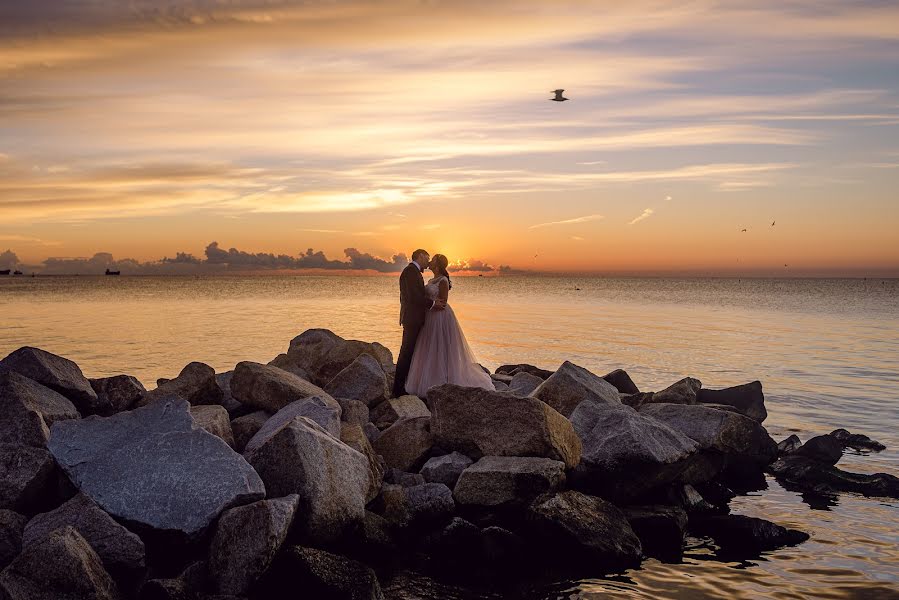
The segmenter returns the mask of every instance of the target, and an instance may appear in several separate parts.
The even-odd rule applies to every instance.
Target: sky
[[[899,4],[894,2],[766,1],[757,2],[421,1],[133,0],[0,0],[0,253],[0,262],[48,267],[129,259],[136,265],[181,256],[181,262],[218,260],[210,244],[256,267],[281,254],[292,269],[311,255],[335,268],[400,263],[417,247],[445,254],[459,268],[616,273],[794,274],[899,276]],[[563,88],[567,102],[550,102],[556,88]]]

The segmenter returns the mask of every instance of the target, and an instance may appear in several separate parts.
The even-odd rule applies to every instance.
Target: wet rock
[[[392,467],[409,472],[417,472],[431,455],[434,444],[434,437],[431,430],[432,418],[426,416],[401,420],[382,432],[381,436],[373,443],[374,450],[383,457],[388,467]]]
[[[691,514],[709,514],[718,512],[715,506],[709,502],[690,484],[675,485],[668,489],[667,498],[669,504],[679,507]]]
[[[805,456],[787,455],[780,458],[768,467],[768,472],[775,476],[778,480],[787,482],[799,488],[820,493],[825,492],[833,493],[843,491],[854,492],[869,496],[899,498],[899,478],[887,473],[863,474],[849,472]]]
[[[365,499],[366,503],[374,499],[380,491],[381,486],[384,474],[384,468],[379,457],[375,452],[360,426],[344,423],[342,425],[340,439],[351,448],[364,455],[368,461],[369,473],[369,484]]]
[[[68,599],[116,600],[121,597],[114,581],[104,568],[100,559],[89,543],[72,527],[64,527],[25,547],[22,552],[0,575],[0,596],[9,600]]]
[[[277,367],[246,361],[242,361],[236,367],[230,383],[233,397],[247,406],[275,413],[293,402],[314,396],[321,397],[331,397],[317,386]]]
[[[830,465],[834,465],[839,461],[842,456],[842,443],[834,437],[829,435],[820,435],[810,439],[792,452],[793,455],[802,456]]]
[[[215,371],[209,366],[200,362],[192,362],[185,366],[176,378],[170,380],[145,394],[138,405],[145,406],[155,401],[173,397],[178,397],[188,402],[192,405],[208,405],[221,404],[224,395],[216,380]]]
[[[425,404],[419,397],[412,395],[405,395],[400,397],[387,400],[378,405],[370,411],[370,419],[379,429],[384,430],[400,420],[419,417],[430,417],[431,413]]]
[[[453,490],[462,472],[471,465],[474,464],[472,460],[466,456],[458,452],[453,452],[446,455],[430,458],[419,471],[427,482],[437,483],[441,483]]]
[[[239,452],[243,452],[247,444],[259,431],[272,415],[265,411],[260,410],[235,419],[230,423],[234,440],[234,449]]]
[[[252,585],[267,571],[288,535],[299,501],[299,496],[291,495],[286,497],[259,501],[225,511],[219,519],[209,550],[208,569],[215,590],[223,594],[242,595],[248,593]]]
[[[387,483],[382,490],[383,516],[393,527],[403,528],[428,525],[451,518],[455,509],[455,503],[452,492],[447,486],[437,483],[425,483],[406,487]]]
[[[495,372],[497,374],[514,375],[520,372],[526,372],[539,377],[544,380],[550,377],[553,373],[553,371],[545,370],[529,364],[517,364],[515,365],[504,365],[497,368]]]
[[[521,396],[528,396],[542,384],[544,380],[530,373],[522,371],[514,375],[508,385],[508,388],[513,394]]]
[[[492,569],[517,569],[526,559],[528,548],[526,540],[517,534],[499,526],[489,526],[481,530],[483,554],[484,558]]]
[[[432,430],[440,447],[457,451],[475,459],[484,456],[537,456],[563,461],[567,468],[573,468],[580,461],[581,443],[570,422],[547,404],[535,398],[520,398],[510,394],[445,384],[431,389],[428,394],[433,407]]]
[[[49,427],[56,421],[81,417],[71,401],[59,393],[13,371],[0,370],[0,444],[26,445],[37,447],[45,447],[49,436]]]
[[[690,519],[689,527],[691,532],[699,535],[712,537],[721,548],[729,553],[743,553],[756,554],[763,551],[799,544],[809,539],[809,535],[801,531],[785,528],[766,520],[742,515],[720,515]]]
[[[520,506],[526,505],[542,494],[558,490],[565,483],[565,466],[562,462],[550,459],[537,457],[515,457],[485,456],[463,471],[453,491],[454,498],[460,504],[494,508]]]
[[[687,377],[676,382],[670,386],[660,391],[654,393],[651,402],[656,403],[679,404],[693,405],[697,403],[697,393],[701,387],[701,383],[698,379]]]
[[[23,446],[15,444],[0,444],[0,509],[7,509],[28,514],[39,512],[47,503],[56,480],[56,469],[53,457],[48,451],[42,448]]]
[[[682,508],[663,505],[649,505],[624,507],[623,512],[635,533],[640,540],[644,554],[668,562],[680,562],[682,557],[688,519],[687,514]]]
[[[544,402],[567,418],[581,402],[586,401],[612,406],[620,406],[618,391],[608,382],[585,369],[565,360],[561,367],[531,393],[531,396]]]
[[[89,383],[98,396],[98,404],[105,409],[100,413],[104,416],[131,409],[136,406],[146,392],[145,386],[133,376],[123,374],[110,377],[89,379]]]
[[[768,417],[764,402],[764,396],[761,382],[754,381],[749,383],[718,390],[706,389],[699,389],[696,394],[696,401],[705,404],[719,404],[733,406],[741,413],[761,423]]]
[[[792,434],[777,444],[777,454],[780,456],[791,453],[801,447],[802,443],[799,437],[794,434]]]
[[[4,509],[0,509],[0,572],[21,552],[22,546],[22,537],[28,518],[16,512]]]
[[[217,405],[200,405],[189,408],[191,415],[196,425],[226,442],[230,447],[235,448],[235,442],[229,419],[228,412],[223,406]]]
[[[401,486],[402,487],[411,487],[417,485],[421,485],[427,482],[423,475],[416,473],[409,473],[396,468],[388,468],[385,472],[384,479],[384,483]]]
[[[268,363],[268,365],[277,367],[308,381],[311,379],[311,375],[297,363],[295,359],[288,354],[280,354]]]
[[[638,393],[626,394],[619,394],[620,402],[635,409],[637,409],[645,404],[653,403],[654,392],[636,392]]]
[[[842,428],[833,431],[829,434],[840,441],[844,448],[848,447],[861,451],[866,450],[881,451],[885,449],[885,445],[862,434],[854,434]]]
[[[0,361],[0,372],[5,368],[13,371],[53,390],[68,398],[82,415],[92,414],[108,410],[110,406],[101,404],[99,398],[77,364],[68,359],[34,347],[25,346],[13,352]]]
[[[318,542],[325,543],[338,539],[347,529],[356,525],[364,516],[365,499],[369,486],[369,464],[365,456],[336,439],[307,417],[298,416],[274,429],[263,428],[251,441],[244,455],[265,483],[269,496],[278,497],[296,494],[301,498],[296,521],[302,532]]]
[[[360,401],[352,399],[337,397],[336,400],[340,406],[341,410],[341,420],[346,423],[358,425],[364,428],[370,421],[370,412],[368,406],[364,403]]]
[[[248,463],[222,440],[195,425],[189,411],[190,405],[181,399],[155,401],[147,406],[105,418],[97,417],[55,423],[52,428],[49,449],[72,483],[113,517],[150,529],[192,539],[202,534],[212,521],[225,509],[260,499],[266,494],[262,482]]]
[[[622,369],[616,369],[602,377],[605,380],[614,386],[620,394],[635,394],[639,393],[639,390],[627,372]]]
[[[465,567],[469,568],[482,559],[481,554],[482,540],[481,529],[472,523],[460,517],[453,517],[445,527],[430,540],[429,554],[433,555],[443,568],[451,568],[461,564]]]
[[[301,590],[304,597],[326,600],[382,600],[383,596],[376,575],[372,569],[357,561],[322,550],[298,546],[292,546],[283,552],[276,560],[269,575],[266,576],[262,597],[280,597],[276,592],[280,590]]]
[[[271,433],[297,417],[304,417],[308,418],[317,424],[325,431],[336,439],[340,439],[341,425],[339,404],[332,398],[326,394],[319,396],[313,396],[292,402],[281,409],[267,420],[260,429],[246,445],[245,452],[252,450],[269,437]]]
[[[390,395],[390,391],[387,386],[387,377],[382,367],[376,359],[367,353],[361,353],[352,362],[336,374],[325,386],[325,390],[333,396],[355,399],[371,407],[375,406],[387,399]]]

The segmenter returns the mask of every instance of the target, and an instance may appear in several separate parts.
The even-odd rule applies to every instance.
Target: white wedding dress
[[[447,383],[490,390],[495,390],[491,377],[479,366],[451,307],[447,305],[445,309],[428,311],[425,322],[418,336],[411,365],[406,382],[406,392],[424,398],[431,387]],[[447,279],[442,276],[433,279],[424,287],[429,298],[436,299],[439,293],[439,282]]]

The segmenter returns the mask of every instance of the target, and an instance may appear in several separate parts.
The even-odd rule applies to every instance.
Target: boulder
[[[822,462],[828,465],[834,465],[839,461],[842,456],[842,443],[836,438],[830,435],[821,435],[811,438],[790,453],[794,455],[804,456],[814,460]]]
[[[390,375],[394,369],[392,354],[387,348],[377,342],[369,343],[356,340],[346,340],[326,329],[313,329],[305,332],[292,340],[287,354],[293,359],[296,365],[310,374],[311,380],[319,385],[324,385],[331,381],[335,376],[363,354],[367,354],[375,358],[384,373]]]
[[[388,468],[385,470],[384,481],[387,484],[398,485],[402,487],[410,487],[426,483],[424,476],[418,473],[409,473],[396,468]]]
[[[521,396],[528,396],[542,384],[544,380],[530,373],[522,371],[514,375],[508,385],[509,390],[514,394]]]
[[[79,600],[116,600],[121,597],[115,582],[104,568],[100,559],[89,543],[72,527],[68,526],[57,530],[24,548],[22,553],[0,574],[0,596],[8,600],[36,600],[40,599]]]
[[[263,428],[248,445],[245,456],[265,483],[269,495],[275,497],[297,494],[299,498],[297,522],[301,531],[317,542],[324,543],[336,540],[348,529],[362,520],[370,483],[369,463],[365,456],[335,438],[308,417],[297,416],[275,428]]]
[[[310,380],[310,374],[306,370],[299,366],[294,358],[287,354],[280,354],[267,364],[273,366],[280,368],[297,376],[305,380]]]
[[[818,493],[848,491],[862,494],[866,496],[899,498],[899,478],[887,473],[863,474],[849,472],[805,456],[787,455],[780,458],[768,467],[768,472],[775,476],[779,481],[791,484],[799,489],[813,491]]]
[[[634,394],[639,393],[639,390],[626,371],[622,369],[616,369],[601,377],[606,381],[612,385],[622,394]]]
[[[636,409],[645,404],[651,403],[654,396],[654,392],[636,392],[638,393],[624,394],[619,393],[619,398],[621,403]]]
[[[221,404],[224,397],[224,393],[217,383],[215,371],[209,366],[200,362],[191,362],[183,368],[177,377],[160,385],[155,389],[147,392],[138,404],[140,406],[145,406],[150,403],[162,399],[177,397],[182,399],[193,405],[208,405]]]
[[[676,382],[663,390],[655,392],[651,400],[652,403],[680,404],[693,405],[697,403],[697,394],[702,385],[700,380],[690,377],[686,377]]]
[[[221,405],[200,405],[189,408],[191,415],[196,425],[226,442],[230,447],[235,448],[235,442],[229,419],[227,410]]]
[[[621,406],[618,391],[608,382],[585,369],[566,360],[557,371],[532,392],[531,396],[544,402],[567,418],[581,402],[588,401],[613,406]]]
[[[123,374],[109,377],[89,379],[89,383],[98,396],[98,403],[104,409],[100,414],[104,416],[131,409],[137,405],[147,390],[139,380],[132,376]]]
[[[691,515],[696,514],[709,514],[718,512],[715,506],[708,502],[691,484],[679,484],[671,487],[667,490],[666,499],[668,504],[681,508]]]
[[[405,395],[400,397],[387,400],[381,403],[371,410],[370,415],[370,420],[381,430],[386,429],[398,421],[404,419],[420,417],[430,417],[431,413],[425,404],[419,397],[412,395]]]
[[[215,590],[220,594],[246,595],[252,586],[267,571],[288,535],[299,501],[297,494],[285,497],[259,501],[225,511],[218,521],[209,550],[208,569]]]
[[[13,371],[0,370],[0,444],[25,445],[37,447],[45,447],[49,436],[49,427],[56,421],[81,417],[72,402],[59,393]]]
[[[459,504],[493,508],[525,506],[542,494],[556,491],[565,483],[565,466],[562,462],[546,458],[526,457],[485,456],[462,472],[453,491],[454,498]]]
[[[432,418],[425,416],[406,419],[398,422],[382,432],[381,436],[373,443],[374,450],[383,457],[387,466],[410,472],[417,472],[431,455],[434,444],[434,438],[431,430]]]
[[[381,432],[373,423],[369,422],[363,425],[363,430],[370,443],[374,444],[374,442],[381,436]]]
[[[360,353],[351,363],[334,375],[325,386],[325,390],[333,396],[358,400],[370,407],[375,406],[390,397],[390,391],[387,385],[387,377],[382,367],[376,359],[367,353]]]
[[[142,578],[146,569],[144,543],[139,537],[118,523],[94,502],[84,494],[78,494],[59,507],[49,512],[36,515],[28,523],[23,532],[22,542],[25,547],[38,543],[56,530],[69,526],[74,528],[90,545],[102,562],[104,567],[122,589],[132,589]]]
[[[234,440],[234,449],[239,452],[243,452],[247,444],[258,432],[272,415],[265,411],[259,410],[235,419],[230,424]]]
[[[108,405],[102,405],[96,393],[76,363],[68,359],[34,347],[25,346],[13,352],[0,361],[0,370],[9,369],[57,392],[69,399],[83,416],[108,410]]]
[[[844,448],[848,447],[861,451],[869,450],[876,451],[881,451],[885,449],[885,445],[862,434],[855,434],[851,433],[845,429],[839,428],[829,434],[840,441]]]
[[[494,390],[501,392],[510,392],[511,390],[510,386],[502,381],[494,380],[493,382]],[[515,394],[518,395],[523,395],[521,394]]]
[[[640,540],[643,551],[646,556],[657,558],[666,562],[680,562],[682,558],[688,518],[686,512],[680,507],[659,505],[625,507],[623,511],[630,525]]]
[[[535,398],[521,398],[508,393],[492,392],[476,388],[467,388],[450,384],[433,387],[428,393],[433,409],[432,430],[439,445],[448,450],[456,450],[474,459],[484,456],[535,456],[562,460],[568,469],[575,467],[581,459],[581,443],[570,422],[547,404]]]
[[[581,460],[572,476],[572,482],[578,487],[615,500],[632,499],[675,480],[686,468],[699,446],[694,440],[663,423],[642,414],[627,406],[621,405],[616,407],[587,402],[578,406],[571,415],[571,421],[582,442]]]
[[[370,412],[368,406],[364,403],[360,401],[352,399],[337,397],[336,399],[341,409],[341,420],[346,423],[354,424],[363,427],[370,422]]]
[[[330,398],[330,396],[317,386],[277,367],[245,361],[237,364],[231,383],[231,392],[235,399],[244,404],[254,408],[276,413],[290,403],[310,397]]]
[[[741,413],[761,423],[768,417],[764,402],[764,396],[761,382],[754,381],[749,383],[718,390],[706,389],[698,389],[696,395],[696,402],[706,404],[722,404],[734,407]]]
[[[433,483],[441,483],[453,490],[462,472],[471,465],[474,464],[472,460],[466,456],[458,452],[453,452],[449,454],[432,458],[428,460],[420,470],[420,474],[424,477],[425,481]]]
[[[375,452],[360,426],[346,423],[342,423],[340,439],[351,448],[364,455],[368,461],[369,477],[369,484],[365,499],[366,504],[375,498],[380,491],[384,473],[384,468],[379,457]]]
[[[511,382],[513,378],[513,375],[505,374],[498,374],[490,374],[491,378],[494,383],[499,383],[504,384],[508,387]]]
[[[55,485],[57,473],[53,457],[46,449],[12,444],[0,444],[0,509],[7,509],[32,514],[41,510],[51,499],[51,491]]]
[[[727,554],[756,554],[760,552],[801,543],[809,539],[809,535],[797,530],[787,529],[769,521],[744,515],[720,515],[698,518],[691,518],[689,526],[691,533],[702,536],[710,536]]]
[[[539,377],[544,380],[550,377],[553,373],[553,371],[545,370],[529,364],[517,364],[513,365],[502,365],[496,369],[495,373],[513,376],[520,372],[526,372]]]
[[[383,596],[377,577],[372,569],[357,561],[322,550],[293,545],[279,555],[265,581],[261,597],[272,598],[282,597],[281,590],[300,590],[303,597],[327,600],[382,600]]]
[[[287,354],[297,367],[312,375],[317,371],[325,356],[333,349],[345,342],[343,338],[326,329],[309,329],[291,340]]]
[[[547,550],[588,562],[597,562],[606,566],[638,566],[642,552],[641,544],[622,511],[612,504],[600,498],[583,494],[572,489],[538,498],[528,509],[527,516],[538,539],[544,542]]]
[[[792,434],[777,444],[777,452],[778,456],[788,454],[793,452],[803,445],[798,435]]]
[[[393,484],[386,484],[382,490],[383,517],[394,527],[403,528],[414,526],[429,526],[437,522],[450,519],[455,511],[455,503],[452,492],[447,486],[437,483],[425,483],[406,487]]]
[[[105,418],[97,417],[54,423],[48,448],[75,486],[112,516],[150,530],[164,532],[189,540],[200,536],[224,509],[261,499],[265,496],[265,486],[250,465],[221,439],[196,426],[190,414],[190,405],[180,398],[155,401],[147,406]]]
[[[0,509],[0,571],[2,571],[13,559],[20,554],[22,547],[22,537],[28,518],[16,512],[4,509]]]
[[[340,407],[334,399],[326,394],[322,396],[314,396],[295,401],[287,405],[269,418],[256,434],[246,443],[245,452],[254,449],[260,443],[269,437],[271,433],[297,417],[305,417],[314,422],[335,439],[340,439],[341,424],[340,417]]]
[[[235,399],[231,391],[230,383],[235,371],[232,370],[215,374],[216,385],[217,384],[222,393],[222,398],[220,404],[228,413],[230,418],[235,418],[247,414],[250,409]]]
[[[140,596],[141,600],[214,600],[208,594],[210,587],[207,565],[205,561],[197,561],[189,565],[176,577],[164,579],[151,579],[142,587]],[[243,600],[239,598],[227,597],[221,600]]]

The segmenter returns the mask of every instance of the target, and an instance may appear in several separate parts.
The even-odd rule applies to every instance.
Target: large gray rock
[[[434,457],[428,460],[421,469],[420,473],[424,478],[428,482],[442,483],[451,489],[454,488],[462,472],[474,463],[469,457],[457,452],[454,452],[441,456]]]
[[[0,571],[2,571],[14,558],[20,554],[22,547],[22,537],[28,518],[16,512],[4,509],[0,509]]]
[[[221,406],[225,408],[229,415],[229,418],[234,418],[247,414],[250,409],[238,401],[232,394],[230,384],[233,377],[234,370],[224,372],[215,374],[216,385],[217,384],[222,393],[222,398],[220,402]]]
[[[141,399],[147,391],[141,382],[132,376],[123,374],[110,377],[88,379],[91,387],[97,393],[99,405],[105,408],[101,414],[105,416],[133,408]]]
[[[515,364],[513,365],[503,365],[497,368],[495,372],[496,374],[513,376],[520,372],[526,372],[539,377],[544,380],[550,377],[553,373],[553,371],[546,370],[529,364]]]
[[[57,392],[13,371],[0,370],[0,443],[45,447],[49,436],[49,427],[56,421],[81,417],[72,402]]]
[[[438,483],[424,483],[416,485],[403,486],[392,484],[384,484],[380,500],[383,504],[383,511],[384,517],[393,527],[404,528],[430,525],[436,522],[450,520],[455,510],[455,504],[452,491],[445,485]]]
[[[326,329],[309,329],[291,340],[287,354],[298,368],[302,369],[311,375],[316,372],[321,363],[331,350],[342,344],[346,340]]]
[[[101,404],[97,395],[77,364],[70,360],[37,348],[25,346],[11,353],[0,362],[0,372],[5,368],[14,371],[47,387],[58,392],[70,400],[82,415],[93,414],[109,408]]]
[[[403,419],[422,417],[430,417],[431,413],[423,401],[418,397],[414,395],[405,395],[400,397],[387,400],[378,405],[370,411],[370,420],[381,430],[385,429],[397,422]]]
[[[208,569],[215,590],[221,594],[246,595],[254,583],[267,571],[288,535],[299,501],[297,494],[286,497],[259,501],[225,511],[219,519],[209,550]]]
[[[600,498],[583,494],[573,490],[539,497],[528,509],[528,517],[538,535],[559,551],[570,554],[580,560],[595,561],[605,565],[638,565],[642,552],[641,544],[622,511],[612,504]]]
[[[51,430],[49,448],[58,463],[76,486],[114,517],[154,530],[164,531],[190,538],[198,537],[223,510],[263,498],[265,494],[263,483],[250,465],[221,439],[196,426],[190,414],[190,406],[186,401],[177,398],[153,402],[147,406],[106,418],[96,417],[56,423]]]
[[[565,483],[565,466],[562,462],[550,459],[537,457],[509,457],[485,456],[462,472],[453,492],[454,498],[459,504],[493,508],[519,506],[525,506],[542,494],[556,491]]]
[[[311,376],[306,370],[299,366],[294,358],[287,354],[280,354],[266,364],[280,368],[301,378],[308,381]]]
[[[41,506],[46,504],[56,481],[56,469],[53,457],[46,449],[12,444],[0,444],[0,509],[8,509],[29,514],[39,511]]]
[[[639,390],[627,372],[622,369],[616,369],[602,377],[605,380],[614,386],[620,394],[632,394],[639,393]]]
[[[582,401],[589,401],[612,406],[617,406],[621,404],[617,389],[608,382],[585,369],[565,360],[558,370],[531,393],[532,397],[539,399],[567,418]]]
[[[374,499],[380,491],[385,469],[379,457],[375,452],[371,444],[365,434],[361,426],[342,422],[340,439],[351,448],[364,455],[368,461],[369,471],[369,486],[366,495],[366,504]]]
[[[139,537],[118,523],[84,494],[78,494],[59,507],[49,512],[37,515],[30,520],[25,528],[22,540],[24,546],[38,543],[59,528],[71,526],[87,541],[100,558],[105,568],[121,587],[126,588],[133,586],[140,580],[145,570],[145,545]]]
[[[430,416],[405,419],[396,423],[384,431],[373,444],[374,450],[383,457],[387,466],[395,468],[408,472],[417,472],[431,455],[434,444],[434,438],[431,430],[432,420]]]
[[[804,456],[822,462],[828,465],[835,465],[841,459],[843,448],[841,442],[836,438],[828,434],[813,437],[797,448],[791,453],[795,455]]]
[[[383,600],[383,595],[374,571],[360,562],[322,550],[298,546],[292,546],[281,553],[272,568],[271,572],[266,578],[261,597],[270,598],[282,597],[283,590],[302,590],[302,597],[327,600]]]
[[[340,417],[340,408],[336,401],[325,393],[321,396],[313,396],[290,403],[269,418],[265,423],[246,445],[245,452],[255,449],[262,442],[270,437],[271,433],[297,417],[304,417],[308,418],[317,424],[325,431],[337,439],[340,439],[341,424]]]
[[[743,515],[718,515],[699,518],[691,518],[690,529],[695,534],[712,537],[722,550],[730,554],[738,553],[754,555],[760,552],[801,543],[809,539],[809,535],[801,531],[785,528],[767,520]]]
[[[349,398],[364,402],[367,406],[372,407],[382,402],[389,397],[390,393],[387,384],[387,377],[382,367],[376,359],[367,353],[362,353],[330,380],[325,387],[326,391],[336,397]]]
[[[258,433],[248,446],[245,455],[264,481],[269,494],[276,497],[297,494],[300,499],[297,520],[303,532],[318,542],[324,543],[336,540],[349,528],[359,523],[363,519],[366,496],[369,486],[369,463],[365,456],[336,439],[307,417],[297,416],[277,428]]]
[[[311,329],[298,336],[291,341],[288,354],[295,362],[297,366],[308,372],[314,382],[319,385],[325,385],[362,354],[367,354],[375,358],[386,375],[393,371],[392,353],[379,343],[368,343],[356,340],[346,340],[326,329]]]
[[[754,381],[749,383],[722,389],[716,390],[702,388],[697,391],[696,402],[703,404],[717,404],[731,406],[735,408],[741,413],[761,423],[767,418],[767,412],[765,406],[762,385],[760,381]]]
[[[830,435],[834,437],[840,441],[844,448],[852,448],[861,451],[881,451],[885,449],[885,445],[863,434],[851,433],[845,429],[841,428],[831,432]]]
[[[432,388],[428,393],[433,409],[431,427],[438,444],[448,450],[455,450],[475,459],[485,456],[539,456],[563,461],[569,469],[575,467],[581,459],[581,442],[569,421],[546,403],[534,398],[521,398],[509,393],[495,392],[446,384]]]
[[[799,437],[794,434],[792,434],[777,444],[777,452],[779,456],[791,453],[801,447],[802,443]]]
[[[627,406],[612,407],[589,402],[580,404],[571,415],[571,421],[582,442],[582,454],[581,461],[572,477],[573,482],[578,486],[605,497],[620,500],[633,498],[672,481],[679,476],[699,447],[695,441],[661,422],[641,414]]]
[[[293,402],[314,396],[325,398],[330,396],[317,386],[277,367],[246,361],[237,364],[230,383],[232,395],[241,403],[251,407],[275,413]]]
[[[185,366],[176,378],[167,381],[156,388],[146,393],[138,403],[138,406],[145,406],[156,401],[173,397],[178,397],[193,405],[202,405],[221,404],[224,397],[224,393],[217,383],[215,371],[209,366],[200,362],[192,362]]]
[[[7,600],[117,600],[121,595],[112,577],[105,570],[100,559],[89,543],[73,527],[65,527],[24,548],[22,553],[0,574],[0,596]]]
[[[241,600],[232,596],[221,597],[207,595],[210,590],[208,571],[206,561],[197,561],[187,566],[182,572],[175,577],[162,579],[158,578],[148,580],[142,587],[140,596],[141,600]]]
[[[260,410],[237,418],[231,421],[231,427],[234,440],[234,447],[236,451],[241,452],[245,450],[247,444],[265,424],[272,415],[265,411]]]
[[[365,425],[370,423],[370,412],[368,406],[364,403],[360,401],[352,399],[337,397],[336,400],[340,406],[341,410],[341,420],[344,422],[365,427]]]
[[[899,478],[891,474],[884,473],[864,474],[845,471],[817,459],[789,454],[780,458],[768,467],[768,471],[780,481],[788,483],[793,487],[819,494],[845,491],[858,493],[866,496],[899,498]]]
[[[508,386],[510,391],[514,394],[521,396],[527,396],[534,392],[540,385],[544,383],[544,380],[537,376],[527,372],[521,371],[513,376]]]
[[[190,407],[190,412],[195,424],[210,433],[220,438],[233,448],[235,447],[235,442],[229,419],[228,411],[222,405],[199,405]]]
[[[682,404],[692,405],[697,403],[697,394],[701,387],[701,381],[692,377],[687,377],[678,381],[666,388],[653,394],[650,402],[655,403]]]

